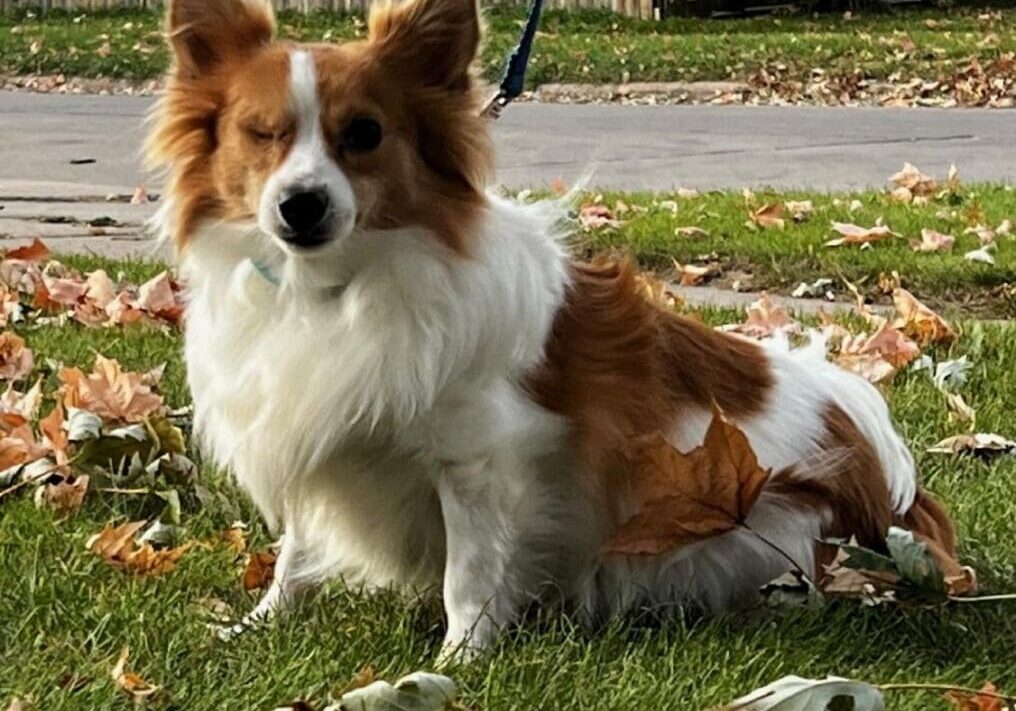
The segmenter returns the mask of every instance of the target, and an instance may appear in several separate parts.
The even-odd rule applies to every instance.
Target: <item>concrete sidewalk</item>
[[[1016,142],[1016,113],[1000,110],[973,110],[712,106],[638,106],[521,104],[511,107],[494,129],[498,152],[498,181],[511,186],[539,186],[559,177],[570,183],[590,175],[590,186],[632,190],[665,190],[680,186],[704,189],[764,187],[836,190],[879,186],[907,160],[934,174],[943,174],[954,161],[966,181],[1011,181],[1016,175],[1012,152]],[[142,239],[142,226],[155,206],[132,206],[125,201],[142,182],[157,194],[160,182],[143,173],[139,154],[151,98],[0,93],[0,243],[43,236],[60,251],[93,251],[114,256],[151,253],[153,247]]]

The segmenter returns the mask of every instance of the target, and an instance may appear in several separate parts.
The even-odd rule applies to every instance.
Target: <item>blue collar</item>
[[[279,287],[281,283],[281,279],[275,274],[267,263],[257,259],[251,258],[250,261],[252,265],[259,275],[267,282],[273,286]]]

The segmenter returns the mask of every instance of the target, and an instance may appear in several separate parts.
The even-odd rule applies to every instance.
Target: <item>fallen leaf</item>
[[[458,690],[455,682],[445,676],[423,672],[418,672],[399,679],[394,685],[384,681],[376,681],[368,685],[343,694],[338,703],[325,709],[325,711],[443,711],[452,708],[458,695]]]
[[[938,189],[938,185],[936,181],[930,177],[924,174],[916,167],[908,162],[906,162],[901,170],[889,178],[889,181],[901,188],[906,188],[913,196],[929,196],[934,194]]]
[[[897,314],[894,325],[922,346],[926,346],[935,343],[950,343],[955,337],[955,333],[944,319],[918,300],[909,292],[902,288],[897,288],[893,293],[893,299]]]
[[[726,421],[718,410],[714,410],[713,417],[702,445],[685,454],[673,448],[659,432],[636,440],[631,458],[632,502],[636,513],[618,529],[603,552],[630,555],[655,555],[669,551],[682,545],[733,530],[743,524],[769,476],[769,471],[761,468],[746,436],[736,427]]]
[[[744,323],[721,327],[721,330],[740,334],[755,338],[767,338],[777,333],[792,334],[800,331],[800,323],[791,317],[785,308],[773,301],[769,295],[764,293],[759,300],[746,307],[747,317]]]
[[[1003,700],[1000,696],[997,688],[992,682],[987,682],[981,687],[980,692],[972,694],[955,690],[946,692],[945,697],[957,711],[1007,711],[1007,707],[1003,705]]]
[[[784,207],[783,203],[777,202],[764,205],[751,213],[751,220],[757,225],[763,228],[785,229],[785,220],[783,219]]]
[[[958,393],[950,392],[946,394],[947,406],[950,421],[955,421],[972,426],[976,424],[976,411],[965,402],[964,398]]]
[[[242,577],[243,589],[249,591],[267,589],[274,579],[274,569],[278,556],[270,550],[260,551],[250,555]]]
[[[677,197],[684,199],[693,199],[698,197],[702,194],[696,189],[681,187],[679,187],[676,193]]]
[[[58,373],[61,383],[60,394],[64,406],[88,411],[98,415],[105,423],[138,423],[155,414],[162,412],[164,408],[162,397],[152,391],[151,386],[144,383],[144,375],[123,370],[117,361],[98,355],[92,373],[86,375],[77,368],[63,369]]]
[[[915,585],[919,590],[929,592],[939,592],[952,596],[969,596],[977,592],[977,579],[973,569],[962,565],[944,550],[936,541],[895,526],[890,528],[886,541],[890,554],[903,580]]]
[[[41,239],[35,238],[31,245],[13,249],[8,251],[4,255],[4,260],[19,260],[29,262],[44,262],[50,258],[51,254],[50,250]]]
[[[827,278],[820,278],[811,283],[803,282],[793,291],[792,296],[795,298],[814,298],[823,297],[830,298],[832,295],[831,287],[835,286],[835,280]]]
[[[921,252],[928,252],[951,251],[955,244],[955,237],[926,228],[921,230],[921,240],[918,242],[911,242],[911,247],[914,251]]]
[[[982,246],[986,246],[995,242],[997,235],[996,231],[983,225],[978,224],[976,226],[965,229],[963,234],[973,234],[977,236],[979,241]]]
[[[708,231],[702,228],[694,226],[686,226],[675,228],[674,232],[675,236],[690,238],[707,238],[711,235]]]
[[[936,388],[944,392],[958,388],[966,383],[969,371],[974,367],[966,355],[961,358],[939,362],[935,367],[932,377]]]
[[[125,646],[116,664],[110,673],[115,685],[136,704],[140,704],[149,700],[160,691],[161,687],[151,684],[136,673],[127,670],[126,666],[130,655],[130,648]]]
[[[125,572],[140,576],[158,576],[171,572],[192,545],[188,544],[174,548],[155,550],[149,542],[138,546],[134,537],[147,525],[147,521],[137,521],[114,527],[110,524],[106,524],[103,530],[91,537],[85,545],[88,550],[101,558],[109,565]]]
[[[964,434],[946,438],[927,450],[930,453],[937,453],[971,455],[986,458],[990,458],[998,455],[1016,452],[1016,442],[996,434],[976,433],[978,434]]]
[[[832,563],[823,566],[823,574],[819,581],[819,588],[825,596],[856,598],[860,600],[867,606],[873,607],[895,601],[895,592],[893,588],[899,581],[899,577],[892,568],[892,560],[886,559],[886,566],[871,566],[871,569],[852,564],[850,550],[858,550],[856,540],[852,539],[849,544],[840,546]]]
[[[899,235],[883,224],[877,224],[869,229],[850,223],[832,222],[832,229],[843,237],[827,241],[825,247],[836,247],[850,245],[871,243],[885,240]]]
[[[784,203],[786,209],[792,216],[794,221],[799,223],[807,221],[814,211],[814,206],[811,200],[805,200],[803,201],[788,201]]]
[[[148,204],[149,200],[149,196],[145,185],[141,184],[136,187],[129,204],[136,205]]]
[[[884,711],[885,707],[883,695],[879,689],[869,684],[836,677],[828,677],[823,680],[814,680],[793,676],[787,676],[775,682],[738,699],[723,707],[722,711],[848,711]]]
[[[579,218],[581,224],[586,231],[607,228],[619,228],[624,224],[615,218],[613,213],[608,206],[596,204],[592,204],[581,207]]]
[[[142,309],[155,316],[172,323],[177,323],[184,312],[184,307],[182,302],[178,297],[173,281],[168,272],[164,271],[144,284],[139,289],[138,304]]]
[[[69,517],[77,513],[83,504],[89,485],[89,477],[83,475],[72,479],[65,479],[55,483],[47,483],[41,486],[36,490],[35,501],[37,507],[50,510],[59,518]]]
[[[706,279],[716,274],[716,269],[711,266],[701,266],[689,264],[683,265],[675,260],[674,264],[680,285],[685,286],[695,286],[704,283]]]
[[[988,246],[982,247],[979,249],[970,251],[964,254],[964,259],[967,261],[992,265],[996,263],[994,256],[992,255],[990,247],[994,245],[989,244]]]
[[[27,348],[24,339],[11,332],[0,333],[0,380],[17,381],[31,373],[34,364],[33,353],[31,349]]]

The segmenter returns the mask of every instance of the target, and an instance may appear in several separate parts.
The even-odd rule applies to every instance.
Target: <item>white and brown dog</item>
[[[201,441],[217,462],[231,470],[270,523],[285,530],[274,585],[247,622],[268,617],[302,588],[332,574],[364,586],[442,590],[448,617],[446,650],[479,650],[529,602],[552,592],[596,619],[641,605],[690,602],[715,611],[737,605],[790,567],[785,557],[741,530],[652,558],[601,557],[601,547],[632,512],[628,442],[661,431],[682,452],[701,444],[715,403],[746,433],[763,466],[774,472],[748,522],[807,571],[815,571],[817,538],[854,535],[876,547],[897,521],[953,547],[951,526],[939,507],[918,489],[913,462],[876,388],[830,364],[816,348],[796,350],[721,334],[648,303],[628,266],[574,264],[561,244],[559,204],[520,205],[486,192],[493,156],[471,69],[482,34],[476,0],[416,0],[373,12],[368,40],[336,45],[274,42],[271,8],[260,0],[173,0],[168,27],[175,60],[148,150],[170,179],[160,229],[177,243],[187,287],[186,357]]]

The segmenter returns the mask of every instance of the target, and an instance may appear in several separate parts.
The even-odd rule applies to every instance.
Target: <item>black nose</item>
[[[330,202],[328,194],[323,188],[294,193],[279,204],[279,213],[290,230],[283,236],[286,241],[299,246],[310,246],[322,243],[325,239],[325,231]]]

